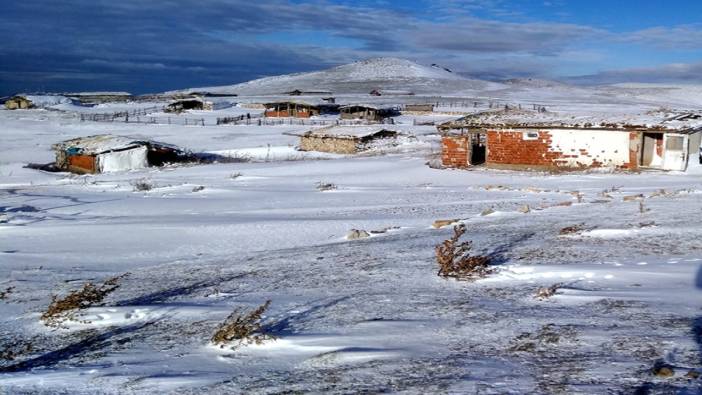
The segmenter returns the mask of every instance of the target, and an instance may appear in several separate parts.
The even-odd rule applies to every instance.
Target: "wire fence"
[[[317,126],[351,126],[379,124],[385,123],[390,124],[395,122],[390,118],[383,121],[375,121],[362,119],[354,120],[330,119],[289,118],[279,118],[275,117],[269,118],[261,117],[255,118],[247,118],[241,119],[239,117],[232,118],[217,118],[217,125],[225,124],[238,125],[263,126],[290,125]]]

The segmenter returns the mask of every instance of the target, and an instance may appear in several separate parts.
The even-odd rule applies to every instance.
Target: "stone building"
[[[366,126],[332,126],[309,131],[301,135],[299,150],[304,151],[316,151],[341,154],[355,154],[366,150],[373,147],[371,146],[382,141],[386,142],[391,142],[396,139],[398,135],[397,131],[382,127]]]

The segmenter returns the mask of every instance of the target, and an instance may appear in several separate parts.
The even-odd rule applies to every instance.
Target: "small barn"
[[[399,115],[399,111],[395,107],[387,106],[379,106],[368,104],[352,104],[339,107],[340,113],[340,119],[359,119],[380,122],[387,118],[394,116]]]
[[[109,135],[96,135],[68,140],[52,146],[56,157],[55,167],[59,169],[80,174],[87,174],[121,171],[145,168],[151,166],[160,166],[169,163],[193,161],[197,159],[191,154],[171,145],[152,141],[135,139],[128,137]]]
[[[299,149],[303,151],[316,151],[341,154],[355,154],[369,149],[375,144],[383,141],[387,142],[391,142],[395,140],[399,134],[398,131],[382,127],[365,126],[361,127],[349,126],[334,126],[311,130],[301,135],[301,137]]]
[[[33,108],[34,106],[31,100],[25,96],[16,95],[6,100],[4,104],[6,109],[11,110],[22,109],[26,109]]]
[[[657,124],[623,124],[612,122],[574,124],[552,121],[548,122],[494,123],[480,122],[474,115],[437,126],[442,138],[442,164],[447,167],[460,168],[481,165],[493,168],[550,170],[557,169],[568,169],[609,168],[631,170],[643,169],[686,170],[689,158],[697,155],[702,135],[702,123],[688,124],[677,122],[667,125],[665,121]]]
[[[308,118],[324,114],[333,114],[338,111],[339,105],[331,103],[322,102],[318,103],[314,103],[307,101],[283,101],[279,102],[265,103],[264,117],[283,117]]]
[[[193,97],[191,98],[184,98],[176,100],[167,105],[163,112],[178,113],[188,110],[201,110],[212,111],[214,107],[213,102],[205,100],[199,97]]]
[[[321,95],[325,96],[329,96],[333,93],[329,91],[307,91],[299,89],[296,89],[285,93],[291,96],[302,96],[304,95],[317,96]]]
[[[404,110],[408,112],[417,112],[421,113],[432,112],[434,111],[434,104],[406,104]]]

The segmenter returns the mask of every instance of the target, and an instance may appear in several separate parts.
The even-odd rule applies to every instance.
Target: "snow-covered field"
[[[431,169],[425,163],[440,150],[434,126],[412,126],[411,117],[397,118],[403,131],[417,137],[358,157],[296,152],[297,134],[310,128],[303,126],[186,126],[80,122],[74,115],[45,110],[0,111],[0,292],[13,287],[0,301],[0,390],[10,393],[223,393],[356,392],[461,393],[699,393],[702,387],[702,317],[702,168],[694,163],[686,173],[587,173],[553,174],[484,170],[463,171]],[[148,137],[200,152],[216,153],[240,159],[231,163],[174,166],[119,173],[80,176],[27,169],[24,164],[52,162],[51,144],[65,139],[100,133]],[[476,283],[439,278],[433,248],[452,234],[451,226],[435,230],[431,225],[436,219],[456,219],[465,223],[476,252],[491,256],[497,272]],[[61,330],[46,327],[39,318],[55,295],[126,273],[119,289]],[[209,341],[219,323],[236,308],[252,309],[271,299],[263,328],[278,339],[233,350],[212,346]],[[362,240],[346,240],[350,229],[385,230]],[[554,296],[541,300],[534,297],[538,288],[561,285]],[[651,369],[657,364],[672,367],[673,377],[655,376]],[[137,181],[151,185],[150,191],[135,191]],[[319,183],[333,183],[337,189],[319,191]]]

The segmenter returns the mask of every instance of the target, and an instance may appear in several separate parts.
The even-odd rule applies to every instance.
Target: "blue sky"
[[[370,57],[389,56],[405,58],[426,64],[439,63],[470,77],[486,79],[525,77],[554,79],[586,84],[625,82],[659,82],[702,83],[702,1],[682,0],[657,1],[549,0],[542,1],[468,0],[349,1],[345,0],[168,0],[62,0],[36,0],[29,2],[6,2],[0,14],[0,95],[23,91],[125,90],[135,93],[155,92],[188,87],[232,84],[263,76],[319,69]]]

